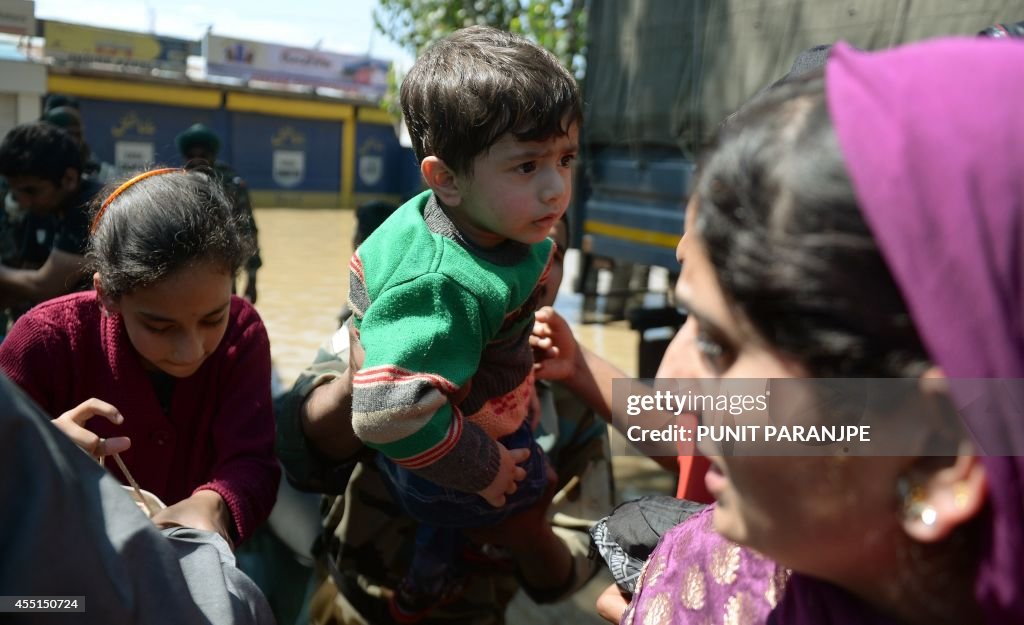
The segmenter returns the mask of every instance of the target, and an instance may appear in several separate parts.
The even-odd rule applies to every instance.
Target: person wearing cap
[[[92,178],[105,185],[116,177],[116,168],[110,163],[97,161],[84,137],[84,127],[80,113],[77,108],[67,105],[62,105],[51,108],[44,113],[41,120],[65,130],[79,146],[82,157],[82,178]]]
[[[36,122],[18,126],[11,130],[0,144],[0,174],[6,178],[10,195],[17,204],[18,210],[4,211],[0,218],[0,237],[3,262],[0,266],[0,308],[10,308],[15,315],[34,304],[87,286],[84,264],[84,251],[88,236],[88,206],[101,187],[98,181],[82,177],[82,159],[79,147],[68,133],[48,123]]]
[[[235,214],[242,222],[243,230],[251,239],[255,252],[245,265],[246,275],[246,285],[243,293],[245,298],[254,304],[257,299],[257,271],[262,265],[258,243],[258,231],[248,190],[246,183],[230,165],[217,159],[220,147],[220,139],[214,131],[201,123],[196,123],[177,136],[176,143],[180,154],[186,162],[202,162],[212,168],[234,206]]]

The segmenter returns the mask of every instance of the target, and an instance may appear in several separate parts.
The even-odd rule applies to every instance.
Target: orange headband
[[[134,184],[144,179],[157,175],[174,172],[184,172],[185,170],[178,168],[161,168],[141,173],[133,177],[122,184],[106,198],[92,221],[90,228],[90,235],[94,234],[97,228],[99,222],[109,205],[121,194]]]

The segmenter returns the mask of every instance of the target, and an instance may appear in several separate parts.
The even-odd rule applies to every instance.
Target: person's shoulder
[[[431,192],[425,192],[409,200],[396,209],[367,239],[371,238],[378,232],[382,232],[387,236],[399,235],[410,231],[414,231],[426,233],[426,223],[424,219],[424,209],[431,196]]]
[[[439,242],[428,228],[423,216],[423,209],[430,194],[423,194],[408,201],[400,207],[359,245],[358,255],[364,266],[370,265],[384,267],[388,275],[399,266],[416,274],[430,264]]]
[[[258,337],[266,337],[267,333],[261,317],[255,307],[248,300],[232,294],[229,312],[229,323],[228,332],[224,340],[233,343],[242,342]]]
[[[232,319],[246,324],[257,323],[262,324],[262,320],[254,305],[244,298],[237,295],[231,295],[230,314]]]
[[[61,296],[38,304],[22,315],[11,330],[11,334],[31,328],[33,333],[41,333],[52,336],[69,336],[77,333],[81,328],[98,324],[102,313],[95,291],[84,291]]]
[[[244,180],[232,166],[223,161],[216,161],[213,167],[213,169],[216,174],[224,183],[233,185],[239,187],[245,187],[246,184]]]
[[[95,291],[89,290],[60,296],[43,302],[35,306],[27,312],[25,316],[33,316],[41,319],[65,316],[74,316],[83,320],[101,316],[101,308]]]
[[[225,161],[217,160],[213,166],[214,171],[223,174],[234,174],[236,173],[233,167]]]

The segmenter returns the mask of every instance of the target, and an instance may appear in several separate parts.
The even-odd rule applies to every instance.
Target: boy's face
[[[78,171],[69,168],[59,183],[42,177],[25,175],[13,175],[7,177],[8,186],[13,197],[21,209],[35,215],[44,216],[55,213],[68,203],[77,189],[78,185]]]
[[[212,167],[216,160],[216,156],[213,151],[204,146],[193,146],[183,155],[186,162],[200,162]]]
[[[475,158],[471,175],[454,175],[456,189],[450,198],[446,195],[442,197],[450,211],[449,217],[471,241],[483,247],[492,247],[510,239],[526,244],[538,243],[547,237],[568,206],[572,190],[573,166],[578,150],[578,128],[575,123],[570,126],[567,134],[540,141],[523,142],[507,132],[485,152]]]

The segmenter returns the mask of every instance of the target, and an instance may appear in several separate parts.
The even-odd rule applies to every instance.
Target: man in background
[[[236,215],[242,222],[242,231],[251,237],[255,253],[245,264],[246,284],[243,294],[246,299],[255,304],[257,299],[257,271],[262,265],[258,243],[258,231],[248,190],[245,182],[229,164],[216,160],[220,147],[220,139],[213,130],[202,124],[196,123],[177,136],[176,141],[179,152],[187,164],[204,165],[213,169],[225,192],[232,201]]]
[[[84,253],[88,237],[90,203],[100,190],[100,182],[83,178],[81,149],[67,132],[51,124],[37,122],[18,126],[11,130],[0,144],[0,175],[6,179],[9,195],[16,207],[7,207],[0,216],[0,307],[15,316],[37,303],[90,285],[86,275]]]

